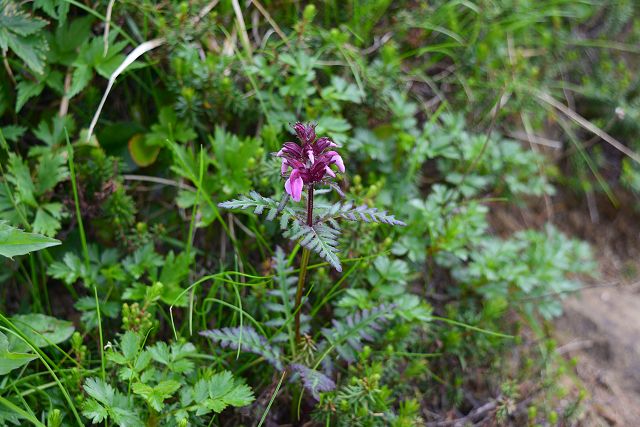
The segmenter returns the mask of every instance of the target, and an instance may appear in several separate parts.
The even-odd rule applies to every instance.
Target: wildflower
[[[285,191],[296,201],[300,200],[304,185],[311,185],[325,181],[325,176],[336,177],[335,172],[331,169],[331,165],[335,165],[341,173],[345,171],[344,163],[340,155],[330,148],[338,146],[326,137],[316,138],[315,125],[298,123],[293,126],[300,143],[290,142],[285,142],[281,150],[276,155],[282,158],[281,174],[284,176],[288,171],[292,169],[285,183]]]

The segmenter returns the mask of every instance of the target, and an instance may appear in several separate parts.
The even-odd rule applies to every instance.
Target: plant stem
[[[295,309],[295,331],[296,343],[300,343],[300,327],[301,305],[301,300],[306,278],[307,268],[310,255],[310,251],[306,248],[303,248],[299,277],[296,294]],[[313,184],[308,185],[307,212],[307,225],[311,227],[313,226],[313,207],[314,191]]]

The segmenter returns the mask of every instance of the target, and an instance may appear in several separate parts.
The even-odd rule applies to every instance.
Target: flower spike
[[[338,146],[326,137],[316,138],[315,124],[305,124],[298,122],[292,126],[300,143],[285,142],[281,150],[275,155],[282,158],[281,174],[285,176],[288,171],[292,170],[285,183],[285,190],[296,201],[300,201],[303,185],[310,185],[323,181],[326,177],[335,178],[335,172],[331,169],[331,165],[335,165],[340,172],[345,173],[345,166],[342,158],[337,152],[330,149]]]

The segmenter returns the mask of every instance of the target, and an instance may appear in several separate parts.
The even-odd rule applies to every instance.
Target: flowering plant
[[[342,192],[333,180],[336,176],[333,166],[340,172],[345,173],[345,167],[342,157],[333,149],[338,146],[327,137],[316,137],[315,124],[305,124],[297,122],[293,127],[299,142],[284,142],[282,149],[274,154],[282,159],[281,174],[286,177],[284,198],[279,202],[253,191],[236,199],[218,204],[220,207],[230,209],[253,209],[255,214],[261,214],[266,210],[268,220],[272,220],[281,215],[280,223],[284,236],[299,243],[303,248],[296,298],[296,336],[299,341],[300,317],[300,307],[310,252],[316,252],[339,272],[343,271],[338,255],[339,220],[374,222],[405,226],[404,222],[397,220],[394,216],[365,205],[356,207],[350,202],[338,202],[328,207],[314,208],[314,190],[317,185],[327,185],[343,196]],[[307,204],[306,211],[295,205],[289,206],[289,199],[300,202],[305,185],[307,189]]]
[[[283,147],[276,155],[282,158],[281,172],[283,176],[292,167],[291,173],[285,183],[285,191],[296,201],[300,201],[303,185],[312,186],[317,183],[326,183],[326,175],[335,179],[336,175],[330,166],[335,164],[340,172],[345,172],[345,167],[341,156],[335,151],[328,149],[338,146],[326,137],[316,139],[315,125],[298,123],[293,126],[299,140],[300,144],[292,142],[285,142]]]

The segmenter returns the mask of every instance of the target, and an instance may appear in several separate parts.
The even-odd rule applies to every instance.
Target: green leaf
[[[112,386],[108,384],[102,380],[98,378],[88,378],[85,382],[84,389],[89,395],[97,401],[104,404],[109,404],[112,402],[115,395],[115,391]]]
[[[228,370],[215,374],[208,380],[203,379],[197,382],[193,389],[193,395],[199,407],[195,415],[202,415],[211,411],[215,413],[219,413],[229,406],[240,407],[248,405],[255,399],[251,388],[234,378]]]
[[[80,46],[90,40],[91,30],[91,26],[95,19],[91,14],[85,16],[76,18],[64,25],[59,25],[55,32],[55,36],[52,40],[51,45],[52,52],[49,55],[50,61],[70,66],[77,57]]]
[[[30,80],[22,80],[16,85],[17,90],[16,103],[15,110],[17,114],[29,99],[39,95],[43,90],[45,86],[43,82],[34,81]]]
[[[138,353],[139,348],[139,344],[140,338],[135,332],[131,331],[127,331],[124,335],[121,342],[121,349],[123,354],[128,361],[133,361]]]
[[[146,384],[140,383],[135,383],[132,388],[133,392],[141,396],[158,412],[162,411],[163,407],[163,401],[168,398],[170,398],[173,394],[181,385],[178,381],[172,380],[165,380],[152,387]]]
[[[112,418],[116,425],[123,427],[143,427],[144,425],[136,413],[129,399],[116,390],[110,385],[98,378],[88,378],[83,387],[86,392],[92,399],[87,399],[83,405],[83,415],[91,419],[95,423],[103,421],[108,417]]]
[[[82,259],[77,255],[71,252],[66,252],[62,261],[56,261],[51,264],[47,270],[47,273],[56,279],[63,280],[66,284],[70,285],[74,283],[79,279],[87,274],[85,265]]]
[[[37,203],[35,199],[35,186],[32,179],[29,168],[21,157],[13,153],[9,153],[8,166],[9,174],[6,179],[15,186],[17,194],[16,201],[19,202],[25,203],[31,206],[37,206]]]
[[[49,247],[61,244],[59,240],[53,239],[39,234],[29,233],[10,226],[5,221],[0,221],[0,255],[11,259],[15,256],[22,255]]]
[[[82,411],[83,415],[91,420],[92,424],[96,424],[101,422],[108,417],[108,413],[106,409],[102,405],[93,399],[89,399],[85,401],[82,407],[83,409]]]
[[[46,150],[40,158],[37,170],[36,183],[35,185],[36,193],[40,195],[54,188],[59,183],[68,178],[69,174],[68,170],[66,166],[67,161],[61,152],[55,153],[50,150]]]
[[[1,128],[0,129],[4,138],[8,141],[17,142],[20,137],[26,132],[27,128],[23,126],[13,125],[9,125]],[[2,146],[2,139],[0,136],[0,146]],[[8,150],[8,147],[4,147],[4,148]]]
[[[40,8],[51,17],[58,21],[60,26],[65,23],[69,9],[69,3],[65,1],[51,0],[34,0],[34,8]]]
[[[20,10],[20,3],[6,0],[0,1],[0,49],[4,51],[9,49],[15,53],[33,71],[38,74],[43,74],[45,63],[45,53],[48,49],[47,41],[42,30],[48,23],[44,20],[28,15]]]
[[[0,332],[0,375],[5,375],[11,371],[24,365],[37,358],[36,355],[29,353],[19,353],[10,351],[9,341],[4,333]]]
[[[173,141],[185,143],[196,138],[197,134],[185,121],[179,120],[172,107],[166,106],[161,108],[158,117],[158,123],[151,126],[151,131],[144,137],[149,145],[164,146],[167,139]]]
[[[43,205],[37,209],[33,225],[33,229],[34,231],[51,237],[55,235],[61,226],[60,220],[62,216],[62,204],[58,203],[49,203],[44,205]]]
[[[90,81],[93,75],[91,68],[87,65],[79,65],[74,71],[72,77],[72,82],[68,92],[66,94],[67,98],[71,99],[83,90],[87,85]]]
[[[65,138],[65,126],[69,134],[72,134],[76,127],[75,123],[71,115],[67,115],[63,117],[56,115],[51,119],[51,124],[49,124],[47,120],[40,121],[38,127],[33,131],[36,137],[47,145],[52,146],[63,142]]]
[[[29,314],[25,315],[16,315],[11,318],[12,323],[37,347],[41,348],[60,343],[69,339],[75,330],[72,322],[58,319],[42,314]],[[9,341],[15,351],[25,351],[31,348],[22,340],[15,336],[10,336]]]

